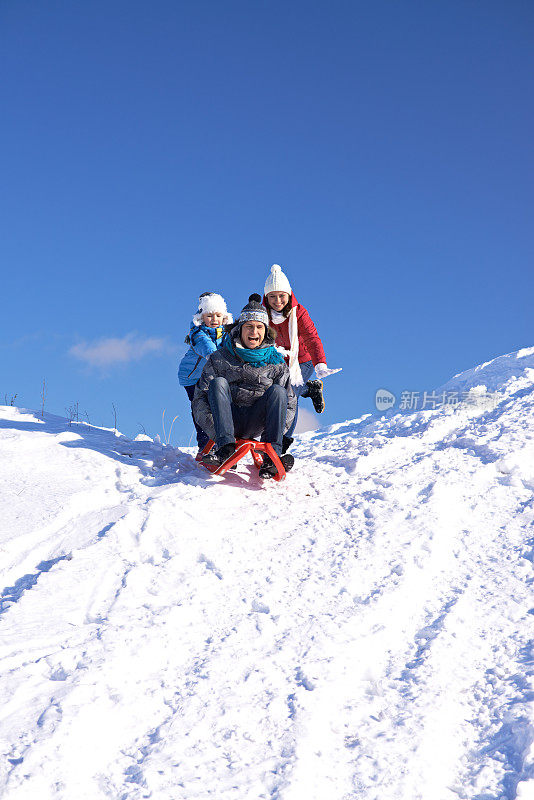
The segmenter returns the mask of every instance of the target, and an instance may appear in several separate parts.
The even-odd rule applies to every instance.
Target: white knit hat
[[[278,292],[285,292],[290,295],[292,294],[292,290],[289,281],[278,264],[274,264],[271,268],[270,274],[269,274],[265,283],[264,294],[266,295],[271,292],[277,291]]]
[[[205,292],[200,296],[198,310],[193,319],[193,323],[198,326],[199,326],[203,323],[202,316],[208,313],[220,313],[224,315],[222,324],[225,325],[233,322],[233,318],[231,314],[228,313],[226,303],[223,297],[219,294],[211,292]]]

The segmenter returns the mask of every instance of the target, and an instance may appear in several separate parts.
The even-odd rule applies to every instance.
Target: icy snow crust
[[[189,800],[212,797],[218,800],[458,800],[534,798],[534,723],[532,569],[534,546],[534,371],[523,368],[514,378],[503,372],[498,407],[490,411],[468,406],[349,422],[299,437],[296,467],[284,484],[261,484],[252,466],[240,464],[237,474],[221,480],[207,475],[188,452],[146,441],[130,441],[114,432],[6,407],[0,409],[1,496],[0,733],[0,795],[7,800],[38,798],[69,800]]]

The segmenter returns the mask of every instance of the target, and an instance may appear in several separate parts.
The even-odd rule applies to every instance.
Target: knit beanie
[[[284,292],[290,295],[292,294],[292,290],[289,281],[279,265],[273,264],[270,272],[265,283],[264,294],[266,295],[271,292],[277,291],[278,292]]]
[[[205,292],[199,296],[199,304],[197,313],[193,316],[193,323],[198,326],[199,326],[203,323],[202,316],[208,313],[219,313],[224,314],[222,324],[224,325],[233,322],[233,318],[231,314],[228,313],[226,303],[223,297],[219,294],[211,292]]]
[[[265,307],[259,302],[252,300],[247,303],[242,310],[238,320],[239,327],[240,331],[244,322],[251,321],[257,321],[263,323],[267,331],[269,324],[269,318]]]

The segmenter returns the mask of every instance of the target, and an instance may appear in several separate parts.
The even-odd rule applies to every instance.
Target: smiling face
[[[262,322],[254,321],[248,321],[243,323],[240,336],[242,344],[249,349],[255,349],[261,345],[265,337],[265,326]]]
[[[281,312],[282,310],[287,304],[289,300],[289,294],[285,292],[279,291],[274,291],[269,293],[265,296],[270,307],[277,312]]]
[[[224,316],[221,312],[210,312],[202,314],[202,321],[207,327],[214,328],[221,326]]]

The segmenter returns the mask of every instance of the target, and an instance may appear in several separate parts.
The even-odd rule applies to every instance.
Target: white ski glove
[[[326,364],[324,363],[319,363],[315,365],[315,367],[316,379],[320,380],[325,377],[329,372],[329,371]]]

